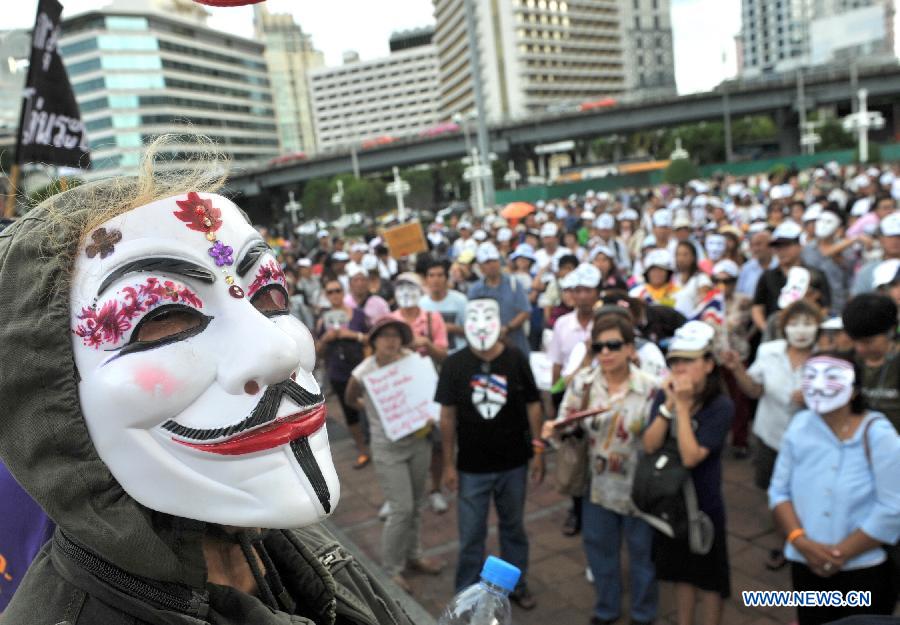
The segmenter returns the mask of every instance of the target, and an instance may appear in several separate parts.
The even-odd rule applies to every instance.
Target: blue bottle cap
[[[488,582],[501,587],[510,592],[514,590],[522,572],[516,567],[501,559],[494,556],[488,556],[483,567],[481,574],[481,578]]]

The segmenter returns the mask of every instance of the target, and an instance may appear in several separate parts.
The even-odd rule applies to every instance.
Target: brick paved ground
[[[564,537],[560,531],[569,503],[554,492],[551,478],[542,485],[530,488],[526,511],[526,525],[531,547],[529,582],[539,606],[529,613],[514,606],[514,622],[518,625],[579,625],[588,623],[594,599],[593,587],[585,579],[585,559],[579,537]],[[726,604],[723,622],[728,625],[759,625],[786,624],[793,621],[793,610],[779,608],[745,608],[736,601],[741,590],[791,589],[788,570],[769,572],[763,565],[768,549],[778,545],[762,493],[752,486],[752,465],[746,460],[734,460],[729,457],[725,462],[725,495],[728,513],[729,552],[732,576],[732,597]],[[369,557],[378,563],[382,524],[376,515],[383,501],[373,466],[354,471],[355,450],[342,425],[329,418],[333,455],[341,480],[341,502],[330,519]],[[423,545],[427,555],[443,558],[449,564],[441,575],[433,577],[412,574],[408,576],[416,600],[432,615],[437,616],[452,596],[453,574],[457,552],[456,508],[452,499],[450,511],[438,516],[430,510],[425,510],[422,531]],[[674,590],[667,584],[662,584],[659,623],[675,623]],[[499,554],[495,517],[492,513],[488,547],[491,553]],[[619,623],[628,623],[626,613]]]

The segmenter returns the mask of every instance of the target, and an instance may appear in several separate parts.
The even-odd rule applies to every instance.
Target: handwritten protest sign
[[[433,401],[437,380],[437,373],[430,358],[423,357],[418,354],[412,354],[390,365],[369,373],[363,377],[362,381],[375,407],[386,435],[390,441],[396,441],[422,428],[430,421],[437,421],[439,417],[439,405]]]
[[[427,251],[428,247],[426,242],[421,224],[417,221],[412,222],[386,229],[382,234],[384,242],[391,256],[396,259],[412,254]]]

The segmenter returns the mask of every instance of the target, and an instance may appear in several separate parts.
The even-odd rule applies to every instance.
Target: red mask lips
[[[311,436],[325,425],[326,408],[324,403],[315,407],[279,418],[260,428],[239,434],[231,438],[211,443],[198,443],[171,438],[174,442],[201,451],[223,455],[239,455],[271,449],[291,442],[299,438]]]

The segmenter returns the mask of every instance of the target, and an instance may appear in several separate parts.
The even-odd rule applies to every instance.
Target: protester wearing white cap
[[[800,226],[791,221],[785,221],[777,226],[773,232],[770,244],[778,260],[778,267],[766,270],[759,279],[753,300],[752,315],[754,324],[765,336],[769,329],[768,318],[779,309],[779,299],[782,290],[787,282],[790,269],[797,267],[805,267],[810,271],[811,283],[815,284],[823,307],[827,309],[831,304],[831,294],[827,280],[821,272],[804,264],[801,257],[802,249],[799,240],[802,230]]]
[[[536,264],[536,269],[540,271],[552,266],[553,263],[563,256],[572,252],[560,245],[559,228],[555,222],[546,222],[541,226],[540,233],[541,249],[536,250],[535,254]]]
[[[616,226],[616,219],[610,213],[605,213],[598,216],[594,222],[593,236],[590,241],[593,245],[603,245],[609,247],[613,252],[613,260],[617,267],[629,267],[631,264],[631,259],[627,245],[623,240],[616,236],[615,228]]]
[[[725,505],[722,493],[721,454],[733,417],[734,409],[731,401],[723,391],[721,373],[712,354],[714,331],[708,324],[698,321],[689,321],[677,330],[670,344],[667,356],[671,372],[669,378],[663,385],[665,400],[657,409],[643,435],[643,445],[645,453],[653,453],[660,449],[668,437],[673,436],[678,440],[677,448],[681,463],[692,472],[700,512],[696,515],[706,520],[693,530],[700,533],[691,540],[671,539],[656,533],[654,543],[654,560],[658,579],[679,583],[677,598],[679,615],[693,615],[695,602],[701,594],[706,615],[721,615],[723,598],[730,594],[730,578],[725,521]],[[699,554],[696,546],[701,543],[710,546]],[[715,623],[720,619],[710,618],[708,622]]]
[[[874,272],[882,260],[900,259],[900,211],[895,211],[884,217],[880,222],[878,239],[883,253],[882,258],[868,262],[856,274],[853,285],[852,294],[855,295],[874,290]]]
[[[468,250],[475,252],[478,246],[478,242],[472,237],[472,224],[464,219],[458,223],[457,228],[460,237],[453,242],[452,251],[453,258],[458,258],[463,251]]]
[[[644,256],[643,263],[643,275],[645,282],[631,289],[629,296],[641,299],[649,304],[658,304],[671,307],[675,306],[675,295],[679,288],[673,284],[671,280],[674,270],[672,255],[666,249],[653,249]]]
[[[470,286],[467,294],[470,300],[485,297],[497,300],[499,305],[501,324],[501,338],[527,356],[531,352],[523,328],[528,319],[531,309],[528,297],[528,291],[522,288],[517,279],[510,275],[501,272],[500,255],[496,247],[490,242],[484,242],[478,248],[476,258],[483,277]]]
[[[801,255],[801,260],[805,266],[814,267],[824,274],[828,282],[831,306],[835,312],[842,310],[849,296],[849,289],[858,255],[854,245],[859,237],[842,237],[844,230],[844,216],[832,206],[825,207],[816,221],[814,229],[815,240],[806,245]]]
[[[886,194],[882,194],[872,199],[868,206],[872,209],[863,214],[846,230],[849,237],[856,237],[860,235],[874,236],[878,233],[880,221],[892,213],[897,210],[897,200]]]

